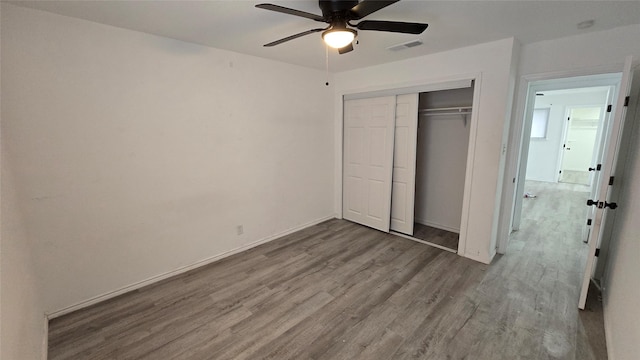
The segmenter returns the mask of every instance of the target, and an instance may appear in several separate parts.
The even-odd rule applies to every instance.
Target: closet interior
[[[470,80],[461,86],[444,90],[407,92],[402,94],[344,99],[343,172],[343,218],[385,232],[390,232],[452,251],[457,253],[462,221],[467,162],[472,124],[472,107],[474,96],[474,82]]]
[[[473,98],[473,83],[471,87],[419,93],[416,168],[416,179],[414,217],[414,227],[412,237],[457,251],[462,212],[463,200]]]

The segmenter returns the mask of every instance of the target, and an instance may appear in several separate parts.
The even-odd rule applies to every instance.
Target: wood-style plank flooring
[[[412,237],[422,240],[451,249],[457,251],[458,247],[459,238],[459,234],[444,230],[431,227],[430,226],[418,223],[414,223],[414,232]]]
[[[50,321],[49,359],[427,359],[606,359],[599,302],[590,302],[588,311],[580,312],[577,308],[582,260],[580,242],[572,239],[579,227],[577,221],[564,221],[550,211],[539,210],[548,197],[538,190],[538,198],[525,202],[523,228],[513,236],[506,255],[497,257],[490,267],[445,251],[341,220],[331,220],[190,272]],[[572,211],[573,205],[561,204],[552,199],[558,211]]]

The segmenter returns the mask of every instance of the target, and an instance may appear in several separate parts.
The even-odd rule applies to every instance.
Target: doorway
[[[607,86],[607,102],[604,104],[592,103],[596,105],[580,104],[582,108],[601,108],[575,112],[571,106],[565,106],[564,113],[563,151],[559,155],[555,190],[560,189],[570,191],[577,190],[566,186],[581,186],[579,199],[569,202],[558,195],[551,195],[552,199],[548,208],[541,211],[543,219],[557,221],[563,215],[575,215],[575,205],[584,206],[585,214],[595,213],[594,222],[586,214],[579,226],[571,226],[572,230],[561,229],[567,222],[561,222],[555,225],[558,230],[558,235],[553,237],[555,242],[571,243],[573,252],[580,254],[575,269],[578,274],[585,268],[578,307],[583,309],[598,242],[601,241],[600,232],[601,219],[607,206],[607,202],[596,200],[601,196],[608,199],[607,183],[611,186],[610,175],[619,143],[620,129],[624,119],[624,95],[629,91],[631,72],[631,59],[626,59],[624,73],[595,75],[582,77],[536,81],[529,83],[523,130],[523,138],[529,140],[532,133],[533,113],[539,96],[545,96],[544,92],[559,90],[567,92],[577,88],[585,92],[588,87]],[[591,187],[578,183],[562,183],[562,169],[566,167],[567,145],[571,135],[571,116],[579,117],[588,130],[586,138],[591,138],[594,147],[591,150],[591,165],[586,169],[595,171],[597,175],[590,181],[582,181],[591,183]],[[513,221],[513,231],[523,227],[533,232],[535,237],[536,229],[544,226],[543,222],[535,224],[532,231],[530,224],[519,223],[527,220],[523,213],[523,208],[531,212],[531,201],[537,200],[537,194],[525,191],[530,180],[529,166],[535,167],[529,161],[531,156],[535,157],[537,152],[533,140],[522,142],[521,152]],[[582,243],[579,228],[593,227],[588,246]],[[605,116],[595,120],[595,112],[602,114],[602,108],[607,109]],[[528,206],[523,206],[523,201],[528,202]],[[574,212],[568,209],[574,205]],[[619,89],[625,90],[621,96]],[[582,197],[590,200],[582,202]],[[577,143],[583,140],[575,139]],[[585,189],[593,190],[588,193]],[[596,126],[596,130],[591,129]]]
[[[548,183],[562,183],[561,179],[564,155],[574,149],[570,146],[577,140],[567,136],[571,120],[569,115],[573,108],[590,107],[600,107],[604,109],[599,119],[593,151],[587,167],[570,167],[576,171],[588,171],[589,175],[589,184],[571,183],[564,181],[569,185],[573,185],[584,192],[587,185],[589,192],[598,185],[592,181],[604,149],[602,143],[606,140],[607,130],[612,112],[612,106],[621,78],[619,73],[535,81],[530,83],[524,117],[521,151],[518,174],[516,180],[516,194],[512,211],[511,231],[519,231],[523,202],[526,198],[525,181],[536,181]],[[566,150],[568,140],[570,150]],[[582,159],[583,165],[587,161]]]
[[[569,107],[567,111],[567,123],[564,140],[564,145],[561,151],[562,157],[559,182],[578,184],[589,186],[592,180],[592,164],[597,161],[598,137],[604,118],[604,106],[580,106],[578,107]]]
[[[570,201],[577,201],[582,205],[591,197],[594,184],[594,174],[597,170],[602,154],[602,140],[608,122],[615,85],[590,87],[585,85],[584,87],[539,91],[535,93],[533,114],[531,124],[524,188],[523,201],[528,202],[539,199],[540,193],[551,194],[559,200],[555,202],[540,201],[547,206],[557,206],[557,202]],[[578,226],[582,228],[580,237],[585,243],[589,234],[589,228],[584,223],[589,217],[589,208],[580,206],[568,212],[557,212],[556,217],[565,217],[567,221],[578,215]],[[535,207],[550,214],[557,208],[542,208],[539,206]]]

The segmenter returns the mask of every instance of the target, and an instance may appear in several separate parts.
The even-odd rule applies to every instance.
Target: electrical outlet
[[[237,235],[242,235],[244,232],[243,225],[238,225],[236,229],[237,231]]]

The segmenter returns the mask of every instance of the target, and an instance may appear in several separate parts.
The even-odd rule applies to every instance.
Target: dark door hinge
[[[609,180],[609,183],[608,183],[610,186],[614,184],[614,176],[611,176]]]
[[[627,96],[626,95],[624,105],[626,108],[629,104],[630,98],[631,97]]]
[[[606,112],[608,113],[612,111],[612,106],[610,103],[607,107],[607,111]]]
[[[592,219],[588,219],[587,222],[587,226],[590,226],[592,223]]]
[[[600,249],[598,248],[596,248],[595,253],[595,257],[599,257],[600,251]]]
[[[599,171],[601,170],[602,164],[598,164],[596,167],[596,170]]]

